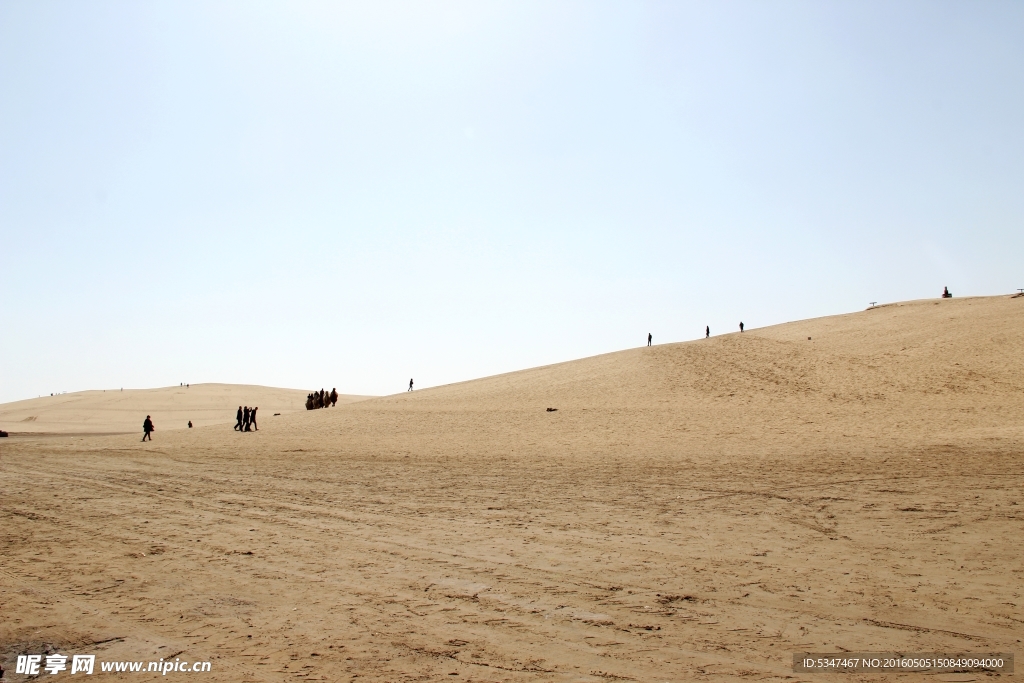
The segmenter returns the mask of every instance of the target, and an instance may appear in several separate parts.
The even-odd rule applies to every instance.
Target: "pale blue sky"
[[[871,302],[933,297],[948,285],[956,296],[1007,293],[1024,286],[1024,4],[1017,2],[743,2],[193,3],[175,2],[0,2],[0,401],[92,388],[143,387],[219,381],[380,394],[401,391],[412,376],[424,387],[642,345],[649,331],[660,344],[726,331],[861,309]]]

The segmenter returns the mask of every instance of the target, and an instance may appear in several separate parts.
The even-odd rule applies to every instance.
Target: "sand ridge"
[[[912,302],[679,344],[641,348],[468,382],[282,416],[254,434],[237,434],[226,424],[160,434],[144,445],[136,435],[14,441],[0,444],[0,557],[0,598],[5,606],[0,641],[4,655],[46,647],[138,660],[171,654],[215,663],[207,680],[470,680],[474,681],[903,680],[901,676],[792,674],[793,651],[1013,651],[1020,648],[1024,578],[1019,562],[1024,482],[1024,299],[991,297]]]
[[[218,424],[234,424],[237,406],[259,406],[258,419],[270,418],[275,413],[286,414],[304,409],[307,391],[262,386],[205,383],[153,389],[119,389],[76,392],[0,404],[0,429],[16,434],[94,434],[139,432],[145,415],[152,415],[158,431],[185,429],[189,420],[196,427]],[[364,396],[345,395],[339,397],[339,403],[348,403],[368,398]]]

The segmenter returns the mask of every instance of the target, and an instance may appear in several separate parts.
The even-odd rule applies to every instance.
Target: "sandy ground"
[[[145,415],[151,415],[158,431],[186,429],[189,421],[196,427],[220,424],[234,424],[238,406],[258,406],[257,422],[281,414],[305,410],[306,391],[247,385],[231,385],[210,383],[152,389],[122,389],[76,392],[0,404],[0,428],[14,435],[83,435],[139,432]],[[339,403],[349,403],[369,397],[345,395],[339,397]]]
[[[95,653],[100,660],[209,659],[212,672],[168,676],[222,681],[422,681],[937,680],[923,675],[793,674],[793,652],[870,651],[1016,652],[1024,635],[1022,540],[1024,531],[1024,297],[912,302],[693,342],[643,348],[439,388],[283,415],[252,434],[235,434],[229,424],[163,433],[143,444],[137,435],[4,440],[0,445],[0,653],[13,681],[13,655],[32,652]]]

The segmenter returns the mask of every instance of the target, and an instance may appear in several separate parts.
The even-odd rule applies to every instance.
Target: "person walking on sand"
[[[330,398],[332,407],[334,407],[335,406],[339,396],[336,390],[336,388],[332,388],[332,393],[331,391]]]
[[[413,380],[414,379],[410,378],[408,391],[413,391]]]
[[[259,407],[253,407],[250,412],[249,420],[253,431],[258,431],[258,427],[256,421],[256,413]]]
[[[706,328],[706,338],[709,338],[710,336],[710,329],[708,325]]]
[[[243,411],[243,427],[241,431],[247,432],[250,431],[249,422],[250,424],[250,409],[246,406]]]
[[[744,323],[741,321],[739,324],[740,332],[742,333],[744,330]]]
[[[144,435],[141,441],[152,440],[151,434],[155,429],[151,418],[148,414],[143,424]]]
[[[233,429],[237,431],[242,431],[243,421],[243,410],[241,404],[238,408],[236,415],[236,424]]]
[[[648,335],[647,345],[649,348],[652,344],[652,335],[650,332]]]

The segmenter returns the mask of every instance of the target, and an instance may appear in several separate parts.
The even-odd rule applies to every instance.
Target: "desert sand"
[[[158,430],[186,429],[189,421],[196,427],[220,424],[234,425],[238,406],[258,406],[258,422],[270,418],[276,413],[285,414],[305,410],[306,391],[259,386],[210,383],[152,389],[119,389],[76,392],[0,404],[0,428],[15,435],[89,435],[139,432],[145,415],[151,415]],[[339,395],[339,404],[363,400],[367,396]]]
[[[14,681],[13,655],[33,652],[94,653],[100,660],[208,659],[211,673],[168,675],[214,681],[435,681],[922,680],[922,675],[794,674],[793,652],[868,651],[1015,652],[1024,636],[1024,515],[1024,297],[990,297],[909,302],[683,343],[645,347],[457,384],[265,419],[258,433],[238,434],[227,423],[158,433],[145,444],[139,434],[0,439],[0,655]]]

